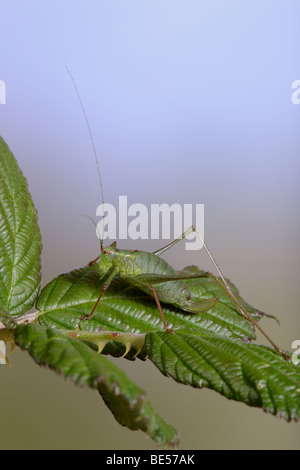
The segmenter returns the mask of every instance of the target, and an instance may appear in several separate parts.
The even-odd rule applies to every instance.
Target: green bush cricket
[[[161,302],[175,306],[191,314],[196,314],[209,311],[216,303],[218,298],[204,299],[193,298],[185,280],[208,277],[212,277],[231,299],[244,317],[251,321],[256,328],[260,331],[277,352],[285,358],[290,358],[271,339],[258,323],[246,310],[237,299],[225,278],[197,228],[192,226],[181,235],[181,236],[162,248],[152,253],[144,251],[118,249],[116,241],[106,248],[103,244],[103,236],[99,235],[101,252],[99,256],[88,264],[95,264],[99,270],[104,275],[105,283],[98,299],[88,318],[92,317],[104,293],[114,278],[119,276],[155,299],[165,330],[170,333],[174,331],[168,327],[161,306]],[[185,276],[176,272],[160,255],[193,232],[198,236],[221,279],[210,272],[206,272]],[[98,173],[103,207],[104,201],[103,189],[98,159],[89,124],[79,92],[70,71],[66,68],[72,81],[84,115],[92,145]]]

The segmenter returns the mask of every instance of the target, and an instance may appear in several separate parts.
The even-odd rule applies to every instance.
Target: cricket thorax
[[[127,250],[120,250],[114,247],[110,246],[111,247],[104,248],[99,260],[99,266],[101,270],[106,271],[112,267],[114,267],[117,272],[122,275],[132,275],[136,274],[136,268],[134,260],[131,256],[133,251]]]
[[[174,274],[175,272],[169,264],[158,256],[146,252],[134,250],[126,250],[118,249],[113,245],[103,249],[99,262],[99,266],[101,270],[106,271],[112,267],[122,276],[135,276],[135,275],[148,273],[155,274]]]

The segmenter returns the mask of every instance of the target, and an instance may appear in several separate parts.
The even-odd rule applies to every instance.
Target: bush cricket
[[[105,248],[103,244],[103,236],[99,235],[101,254],[88,264],[96,264],[100,272],[104,272],[105,284],[95,305],[88,318],[92,317],[104,293],[115,276],[119,276],[155,299],[165,330],[173,334],[173,330],[168,327],[161,306],[161,302],[173,305],[191,314],[196,314],[210,310],[217,303],[217,298],[205,299],[193,298],[188,285],[183,281],[190,279],[212,277],[218,285],[222,288],[235,304],[242,315],[250,321],[263,335],[278,353],[287,359],[290,358],[271,339],[258,323],[246,310],[237,299],[199,231],[195,226],[190,226],[181,236],[162,248],[152,253],[138,250],[125,250],[117,248],[116,242]],[[206,272],[190,275],[177,274],[175,270],[164,260],[159,256],[193,232],[198,236],[220,278],[210,272]],[[66,65],[67,71],[72,81],[85,119],[92,145],[94,157],[96,162],[101,192],[102,203],[104,208],[104,196],[98,159],[91,131],[85,110],[78,90],[72,75]]]

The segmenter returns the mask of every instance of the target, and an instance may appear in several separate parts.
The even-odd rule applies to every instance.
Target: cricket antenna
[[[81,97],[78,90],[73,77],[70,71],[66,65],[65,66],[65,67],[70,77],[77,95],[80,105],[82,109],[85,120],[88,130],[90,138],[92,144],[93,152],[97,168],[98,177],[100,185],[102,203],[103,211],[103,219],[104,217],[104,197],[103,188],[100,171],[99,163],[95,146],[92,134],[89,123]],[[103,226],[102,237],[99,236],[100,240],[101,253],[102,252],[104,251],[103,245],[104,231],[104,223]],[[99,233],[98,231],[98,235],[100,235]]]

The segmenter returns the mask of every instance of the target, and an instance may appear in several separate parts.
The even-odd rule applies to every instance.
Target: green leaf
[[[94,265],[63,274],[52,281],[43,289],[37,302],[36,307],[41,314],[39,318],[40,323],[45,326],[50,326],[60,329],[76,329],[96,331],[101,329],[118,332],[145,333],[164,329],[158,309],[154,299],[126,282],[119,277],[115,278],[101,299],[92,318],[87,319],[91,312],[98,298],[103,287],[103,279]],[[169,327],[173,329],[182,329],[193,334],[215,334],[224,337],[242,338],[246,340],[255,339],[255,335],[252,324],[246,319],[242,317],[235,305],[214,280],[203,278],[196,280],[187,280],[186,282],[191,289],[193,295],[203,298],[219,297],[215,307],[208,312],[196,315],[187,313],[169,304],[162,305],[164,314]],[[244,306],[251,312],[258,312],[241,300]]]
[[[101,299],[92,317],[89,316],[103,288],[106,278],[92,265],[57,277],[43,289],[36,306],[40,313],[39,322],[46,327],[64,329],[66,334],[85,341],[96,344],[103,353],[121,356],[125,353],[127,359],[135,359],[137,352],[142,351],[138,357],[144,359],[148,356],[162,373],[171,377],[176,381],[195,387],[208,387],[231,399],[243,402],[250,406],[260,407],[273,414],[283,416],[286,420],[299,419],[300,410],[300,369],[288,362],[273,349],[262,346],[248,344],[255,336],[252,323],[241,315],[236,306],[214,279],[210,278],[192,279],[186,281],[194,298],[210,298],[216,296],[218,300],[214,308],[207,312],[196,315],[186,313],[169,304],[162,305],[167,324],[175,333],[165,332],[155,301],[151,298],[119,277],[115,278]],[[232,289],[240,302],[257,321],[263,314],[247,304],[239,295],[237,289],[231,284]],[[195,267],[187,267],[182,273],[192,275],[202,271]],[[128,353],[135,341],[136,336],[146,341]]]
[[[39,365],[45,365],[71,379],[76,383],[98,390],[107,405],[118,422],[132,430],[141,430],[147,434],[160,445],[168,444],[174,446],[178,444],[178,436],[176,430],[165,422],[154,410],[144,391],[131,381],[126,374],[104,357],[98,354],[81,341],[65,335],[51,328],[45,328],[38,325],[29,324],[16,326],[15,339],[16,344],[27,351]]]
[[[251,406],[261,407],[266,411],[290,421],[300,419],[300,367],[286,360],[271,348],[252,344],[246,344],[239,341],[210,336],[190,335],[179,331],[174,334],[162,332],[146,334],[146,349],[150,359],[164,375],[169,376],[178,382],[198,388],[206,387],[214,390],[230,399],[241,401]]]
[[[33,306],[38,294],[41,279],[40,268],[41,238],[37,220],[37,213],[28,190],[27,182],[14,157],[4,140],[0,137],[0,302],[10,314],[16,317],[23,315]]]

